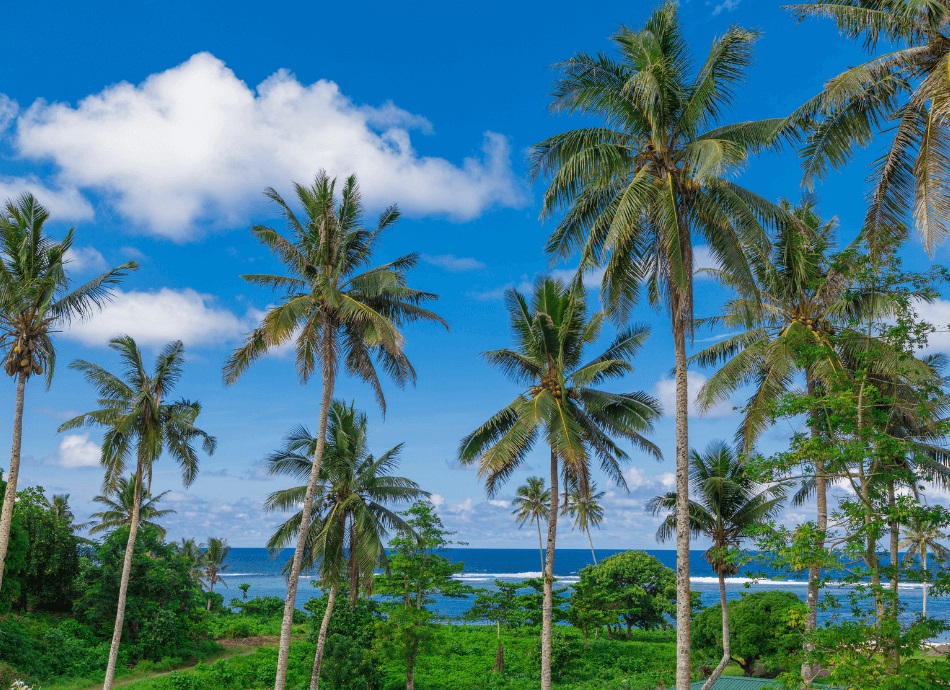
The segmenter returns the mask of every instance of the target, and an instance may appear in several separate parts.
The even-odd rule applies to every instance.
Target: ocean
[[[445,555],[455,561],[464,563],[464,569],[458,577],[474,587],[491,588],[495,579],[514,581],[540,576],[540,555],[537,549],[503,549],[456,548],[446,550]],[[242,596],[236,585],[243,583],[251,584],[248,596],[286,596],[286,582],[280,571],[293,554],[288,548],[274,559],[264,548],[231,548],[223,576],[227,586],[219,589],[227,601]],[[760,566],[751,566],[735,577],[727,579],[728,598],[738,598],[742,593],[780,589],[793,592],[804,600],[807,586],[804,579],[753,579],[748,576],[753,573],[760,574],[765,570]],[[555,573],[559,585],[568,587],[578,581],[579,570],[593,562],[590,550],[578,549],[557,549],[555,556]],[[718,602],[718,580],[700,550],[691,553],[692,588],[699,593],[704,607]],[[922,586],[917,583],[905,583],[900,586],[901,597],[907,608],[907,617],[922,609]],[[459,617],[471,606],[471,600],[445,598],[437,602],[439,613],[445,617]],[[950,620],[950,597],[936,597],[931,594],[928,598],[928,613],[930,617]],[[310,573],[302,577],[295,603],[300,609],[308,599],[320,594]],[[647,550],[665,565],[675,569],[676,555],[674,550]],[[846,586],[828,586],[824,591],[843,600],[848,591]],[[596,553],[598,561],[621,551],[597,549]],[[950,632],[937,640],[950,643]],[[832,614],[819,613],[820,622]]]

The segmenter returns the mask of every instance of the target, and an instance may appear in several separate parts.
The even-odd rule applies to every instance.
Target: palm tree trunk
[[[809,662],[808,657],[814,649],[814,645],[809,639],[817,629],[817,615],[821,584],[821,566],[814,566],[809,569],[806,602],[807,609],[805,625],[806,642],[805,646],[806,658],[802,665],[802,676],[807,681],[813,680],[821,669]],[[825,534],[827,530],[828,513],[827,508],[827,480],[823,458],[815,457],[814,462],[816,489],[816,528],[819,534],[817,548],[823,550],[825,546]],[[818,411],[811,410],[809,423],[812,439],[817,438],[820,432],[818,424]],[[814,396],[816,389],[813,375],[806,371],[806,385],[809,396]]]
[[[537,525],[539,544],[539,557],[541,566],[541,570],[542,578],[544,575],[545,564],[544,559],[544,551],[541,531],[540,526],[540,516],[537,520]]]
[[[690,643],[691,612],[690,565],[689,499],[688,383],[685,338],[685,324],[679,308],[674,308],[673,313],[673,330],[675,351],[676,425],[676,530],[677,558],[676,566],[677,580],[677,605],[676,609],[677,645],[676,690],[689,690],[691,678],[691,652]]]
[[[891,605],[891,615],[897,618],[899,610],[899,547],[899,524],[896,518],[892,517],[889,527],[890,574],[889,579],[892,598]],[[896,501],[895,483],[892,479],[887,485],[888,499],[888,506],[893,516],[895,513]]]
[[[351,608],[355,606],[359,595],[359,573],[357,568],[355,552],[355,530],[354,519],[351,515],[349,531],[350,533],[349,543],[348,566],[349,602]]]
[[[594,565],[597,565],[597,561],[591,534],[589,527],[586,530],[591,550],[593,562]]]
[[[327,607],[320,628],[316,647],[314,664],[310,686],[310,690],[318,690],[319,684],[319,679],[329,624],[333,612],[337,590],[337,583],[333,582],[330,587]]]
[[[922,614],[923,618],[927,618],[927,605],[929,582],[928,583],[929,578],[926,573],[927,567],[927,549],[925,545],[925,548],[921,550],[921,558],[922,568],[924,572],[923,589],[923,599]]]
[[[124,559],[119,592],[116,617],[106,673],[102,690],[111,690],[113,685],[121,639],[123,630],[127,596],[139,521],[141,497],[142,469],[140,461],[136,471],[134,490],[133,508],[129,528],[129,534]]]
[[[6,478],[7,482],[0,519],[0,588],[2,588],[2,583],[14,508],[21,453],[22,435],[22,422],[25,392],[26,377],[21,372],[17,377],[17,381],[12,439],[12,450],[9,470]]]
[[[723,573],[718,573],[720,595],[722,614],[723,656],[719,663],[705,683],[702,687],[702,690],[710,690],[719,678],[731,659],[731,646],[729,622],[727,603],[725,577]]]
[[[496,659],[494,669],[495,672],[500,674],[504,672],[504,650],[501,639],[500,624],[500,620],[496,621],[497,635],[497,642]]]
[[[541,646],[541,690],[550,690],[552,681],[551,658],[552,654],[553,620],[553,575],[558,507],[558,455],[552,447],[551,452],[551,502],[548,521],[547,547],[543,577],[542,633]]]
[[[274,690],[285,690],[288,667],[291,633],[297,588],[302,567],[302,561],[306,547],[308,528],[311,521],[313,507],[325,446],[328,414],[333,398],[336,371],[332,367],[324,376],[323,392],[317,434],[317,438],[311,471],[301,512],[301,522],[294,554],[288,579],[288,586],[281,629],[277,669]],[[333,335],[326,335],[328,341]]]

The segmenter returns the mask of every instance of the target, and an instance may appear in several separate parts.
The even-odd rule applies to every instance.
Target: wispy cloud
[[[444,269],[451,272],[464,272],[484,269],[486,264],[476,259],[468,257],[458,257],[452,254],[433,255],[427,254],[422,254],[421,259],[425,262]]]
[[[735,10],[740,4],[742,0],[723,0],[720,2],[707,2],[707,5],[713,5],[712,16],[717,16],[725,11],[730,12]]]

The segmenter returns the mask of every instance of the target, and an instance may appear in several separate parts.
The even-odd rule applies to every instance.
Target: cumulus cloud
[[[31,175],[23,177],[12,177],[0,176],[0,200],[15,199],[25,192],[31,193],[44,206],[49,210],[52,219],[58,221],[80,221],[92,219],[94,215],[93,207],[87,199],[73,186],[68,185],[51,187],[40,181],[37,177]],[[0,111],[0,121],[4,115]]]
[[[717,418],[728,417],[734,413],[732,406],[727,403],[721,403],[703,412],[699,411],[696,399],[700,390],[708,379],[703,374],[693,371],[689,371],[687,377],[687,385],[690,415],[694,415],[706,418]],[[654,395],[660,402],[667,417],[675,415],[675,395],[676,389],[675,380],[671,378],[663,378],[654,385]]]
[[[61,438],[57,454],[47,459],[46,464],[67,469],[73,469],[91,467],[96,467],[100,466],[101,450],[99,445],[89,439],[89,434],[66,434]]]
[[[76,106],[38,101],[18,115],[15,147],[26,158],[54,161],[61,183],[105,192],[119,212],[152,233],[182,242],[194,236],[194,222],[211,217],[228,224],[242,224],[267,185],[286,188],[291,180],[307,182],[321,166],[337,177],[358,173],[366,201],[373,207],[396,202],[408,213],[445,215],[462,220],[477,216],[492,205],[517,206],[525,200],[523,185],[511,172],[508,142],[499,134],[486,132],[480,155],[457,162],[420,154],[414,147],[409,133],[432,129],[427,120],[390,104],[375,107],[356,104],[332,81],[322,80],[306,86],[285,70],[278,71],[252,90],[215,56],[201,52],[180,65],[152,75],[139,84],[119,83],[81,100]]]
[[[938,299],[931,303],[919,301],[915,304],[915,308],[921,320],[925,321],[935,327],[936,332],[930,335],[927,350],[933,352],[950,354],[950,300]]]
[[[486,264],[473,258],[467,257],[458,257],[452,254],[436,255],[422,254],[421,259],[425,262],[444,269],[451,272],[463,272],[484,269]]]
[[[101,272],[107,270],[107,264],[105,259],[101,253],[93,247],[77,247],[73,246],[66,254],[66,259],[69,263],[69,269],[79,273],[88,273]]]
[[[92,346],[101,346],[117,335],[129,334],[142,346],[160,346],[172,340],[180,339],[187,345],[205,345],[237,338],[247,330],[248,323],[228,310],[215,306],[214,298],[191,289],[176,290],[164,288],[153,292],[116,291],[113,298],[102,310],[87,321],[72,323],[64,333],[64,337]]]

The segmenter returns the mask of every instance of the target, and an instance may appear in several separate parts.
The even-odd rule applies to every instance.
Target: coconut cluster
[[[39,351],[38,344],[31,340],[27,340],[21,337],[16,340],[8,353],[4,367],[5,372],[12,377],[18,374],[26,376],[33,374],[39,375],[43,373],[43,368],[39,361]]]

